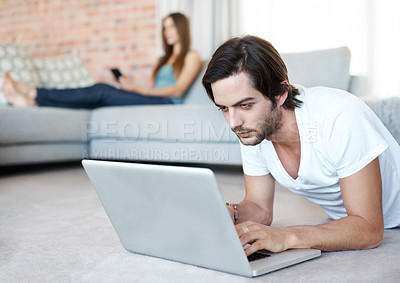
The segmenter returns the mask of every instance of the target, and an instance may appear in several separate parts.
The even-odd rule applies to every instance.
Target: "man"
[[[279,54],[269,42],[253,36],[246,36],[242,38],[234,38],[221,45],[213,55],[203,79],[203,84],[209,96],[222,112],[230,127],[240,139],[246,192],[245,198],[241,203],[228,206],[243,246],[250,244],[245,251],[248,256],[261,248],[276,252],[292,248],[317,248],[325,251],[375,248],[381,243],[384,229],[400,226],[400,146],[372,111],[356,97],[344,91],[323,87],[307,88],[290,85],[285,65]],[[303,195],[323,208],[332,221],[314,226],[271,227],[275,181],[294,192]]]

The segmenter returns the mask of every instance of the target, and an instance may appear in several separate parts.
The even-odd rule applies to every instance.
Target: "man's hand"
[[[236,225],[236,229],[241,241],[242,245],[251,244],[246,250],[246,256],[258,250],[265,249],[274,252],[278,252],[293,248],[314,248],[326,251],[351,250],[375,248],[381,243],[383,235],[383,220],[382,205],[381,182],[379,159],[375,158],[372,162],[356,173],[340,180],[343,200],[348,216],[319,225],[305,225],[285,227],[271,227],[255,223],[257,222],[247,221]]]
[[[249,244],[251,245],[245,249],[246,257],[253,253],[259,250],[265,249],[272,252],[280,252],[288,249],[287,244],[288,239],[290,234],[280,228],[259,224],[252,221],[246,221],[235,226],[237,232],[239,236],[242,246]]]

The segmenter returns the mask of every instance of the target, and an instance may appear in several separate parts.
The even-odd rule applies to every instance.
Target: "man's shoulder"
[[[354,95],[344,90],[339,89],[320,86],[316,86],[318,87],[304,88],[302,89],[304,93],[304,95],[307,99],[310,102],[314,101],[319,102],[329,102],[341,100],[352,100],[352,97],[356,97]]]
[[[371,110],[357,97],[343,90],[323,87],[304,88],[302,97],[303,101],[302,107],[296,110],[296,116],[304,127],[310,127],[311,124],[318,133],[324,137],[329,137],[335,127],[347,126],[345,124],[354,120],[370,120],[372,110]],[[362,129],[353,129],[357,131]]]
[[[352,94],[344,90],[326,87],[318,86],[319,87],[302,88],[300,98],[303,102],[302,108],[312,113],[321,113],[325,114],[335,112],[340,112],[347,111],[353,109],[358,109],[363,103],[359,98]]]

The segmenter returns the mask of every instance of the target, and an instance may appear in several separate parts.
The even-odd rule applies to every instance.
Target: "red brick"
[[[40,57],[60,55],[71,52],[78,52],[95,79],[112,82],[108,69],[111,65],[120,67],[126,74],[131,75],[141,81],[145,81],[158,55],[156,43],[160,32],[157,24],[160,19],[156,19],[157,0],[74,0],[64,1],[42,0],[2,0],[0,14],[0,39],[9,42],[17,42],[27,48],[32,55]]]

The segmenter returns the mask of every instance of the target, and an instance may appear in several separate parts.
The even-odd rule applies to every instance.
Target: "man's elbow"
[[[364,249],[370,249],[378,247],[382,242],[383,241],[384,229],[383,227],[378,227],[380,228],[375,229],[369,233],[368,240],[365,245]]]
[[[379,246],[382,243],[383,239],[384,229],[382,228],[383,229],[379,231],[374,233],[373,237],[371,237],[371,240],[369,248],[375,248]]]

